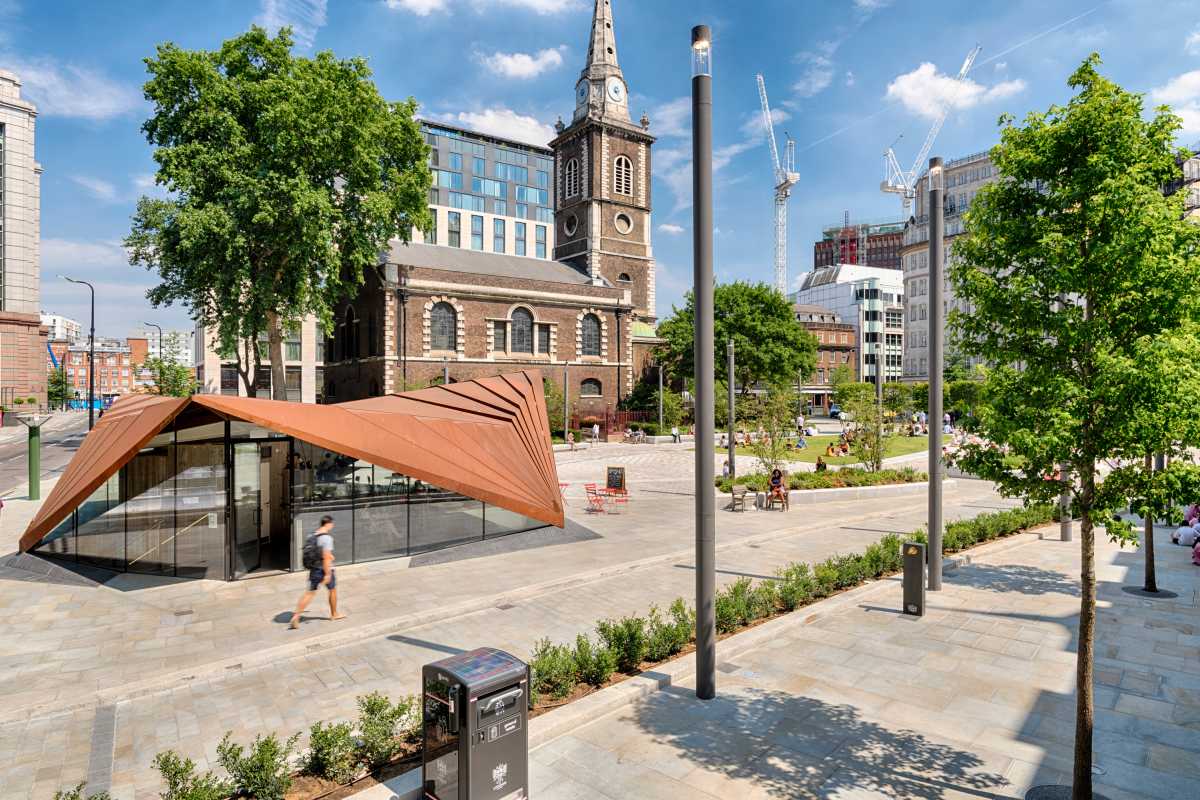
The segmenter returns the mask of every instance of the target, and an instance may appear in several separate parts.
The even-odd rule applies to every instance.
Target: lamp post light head
[[[712,58],[711,31],[708,25],[698,25],[693,28],[691,33],[692,41],[692,77],[712,76]]]
[[[929,190],[940,190],[944,189],[944,171],[942,158],[939,156],[930,159],[928,175],[929,186]]]

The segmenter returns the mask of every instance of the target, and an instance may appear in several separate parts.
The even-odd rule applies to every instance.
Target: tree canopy
[[[716,286],[714,290],[715,373],[718,380],[727,381],[726,341],[733,339],[735,348],[735,384],[744,396],[759,383],[769,387],[785,386],[812,375],[816,364],[816,340],[797,319],[787,299],[768,285],[736,282]],[[660,323],[657,334],[667,341],[660,353],[663,363],[673,377],[694,378],[694,294],[687,292],[684,308],[673,308],[672,315]]]
[[[166,42],[145,62],[150,76],[143,90],[154,111],[142,127],[157,163],[156,182],[167,190],[167,198],[141,197],[126,242],[132,262],[157,271],[160,281],[147,295],[153,306],[181,303],[214,334],[221,352],[247,354],[258,364],[258,333],[268,333],[274,398],[284,400],[283,329],[312,313],[329,330],[331,305],[362,283],[364,269],[375,265],[389,238],[409,239],[412,228],[427,223],[428,153],[414,117],[416,101],[387,102],[379,95],[363,58],[340,60],[327,50],[309,58],[293,55],[291,29],[283,28],[274,38],[256,26],[213,51],[187,50]],[[253,395],[254,371],[242,376]]]
[[[1000,179],[980,190],[966,216],[966,235],[957,243],[949,277],[969,310],[951,313],[959,346],[990,365],[979,393],[988,401],[976,407],[976,428],[987,444],[968,447],[962,461],[968,471],[997,482],[1006,494],[1047,501],[1059,493],[1060,482],[1046,479],[1060,463],[1069,466],[1074,508],[1081,517],[1082,577],[1074,797],[1091,798],[1092,674],[1095,615],[1094,526],[1112,522],[1114,510],[1130,501],[1133,481],[1122,478],[1138,470],[1147,451],[1177,452],[1196,443],[1200,409],[1198,311],[1193,295],[1200,282],[1200,229],[1184,220],[1182,197],[1165,197],[1161,188],[1181,173],[1173,140],[1181,121],[1164,107],[1145,120],[1141,96],[1125,91],[1098,73],[1099,57],[1093,54],[1069,78],[1075,93],[1067,105],[1028,115],[1021,126],[1004,117],[1000,144],[990,153]],[[1104,478],[1096,470],[1101,463],[1118,464],[1115,474]],[[1025,466],[1011,469],[1004,450]]]

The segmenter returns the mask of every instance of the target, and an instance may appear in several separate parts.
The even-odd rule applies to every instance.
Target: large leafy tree
[[[768,387],[781,387],[809,377],[815,371],[817,343],[798,320],[786,298],[767,285],[736,282],[716,286],[714,292],[716,375],[719,381],[727,381],[726,342],[732,338],[735,346],[735,382],[744,396],[760,383]],[[667,341],[661,352],[662,363],[674,377],[694,378],[694,295],[689,291],[684,308],[674,308],[671,316],[659,324],[658,335]]]
[[[147,293],[155,307],[179,302],[215,334],[221,352],[242,354],[256,366],[259,360],[258,333],[267,332],[274,398],[284,400],[283,331],[311,313],[329,330],[332,304],[357,287],[391,237],[408,240],[412,228],[427,223],[428,153],[414,117],[415,101],[389,103],[379,95],[364,59],[338,60],[328,51],[307,59],[293,55],[291,31],[285,27],[274,38],[257,26],[212,51],[189,51],[167,42],[146,63],[150,76],[143,89],[155,112],[142,126],[157,163],[156,182],[168,190],[168,198],[140,198],[127,242],[132,262],[157,271],[161,282]],[[255,368],[242,373],[248,394],[253,394]]]
[[[1141,96],[1127,92],[1098,74],[1099,57],[1093,54],[1068,79],[1075,93],[1067,104],[1029,115],[1020,126],[1007,117],[991,157],[1000,177],[976,196],[949,272],[955,289],[971,310],[951,315],[961,346],[990,365],[981,393],[988,401],[976,407],[978,429],[987,441],[1006,447],[1025,468],[1007,469],[1002,452],[985,446],[967,447],[964,457],[968,471],[996,481],[1005,493],[1050,502],[1060,489],[1058,482],[1043,479],[1061,463],[1069,466],[1074,509],[1081,518],[1081,599],[1077,661],[1077,708],[1073,798],[1092,798],[1093,673],[1096,585],[1094,554],[1096,526],[1108,524],[1108,534],[1128,534],[1128,527],[1114,523],[1113,511],[1134,497],[1144,454],[1149,450],[1177,451],[1192,443],[1199,395],[1194,366],[1200,359],[1195,289],[1200,283],[1200,230],[1182,219],[1182,198],[1162,196],[1161,188],[1179,173],[1172,142],[1180,122],[1164,107],[1145,120]],[[1105,462],[1121,465],[1115,475],[1103,476],[1097,468]]]

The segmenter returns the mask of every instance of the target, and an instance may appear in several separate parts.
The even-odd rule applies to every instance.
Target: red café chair
[[[596,483],[585,484],[587,503],[585,510],[591,513],[606,513],[604,494]]]

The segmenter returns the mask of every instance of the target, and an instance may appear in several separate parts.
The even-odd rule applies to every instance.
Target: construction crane
[[[940,111],[909,171],[902,171],[891,145],[884,154],[885,177],[880,186],[882,191],[901,195],[904,212],[906,217],[910,215],[917,180],[935,140],[940,132],[953,100],[953,94]],[[981,49],[978,45],[968,53],[955,80],[954,93],[961,86]]]
[[[776,290],[786,296],[787,290],[787,207],[792,187],[798,183],[799,175],[795,171],[795,144],[789,135],[787,139],[784,162],[781,162],[774,133],[774,127],[763,76],[761,73],[756,76],[767,140],[770,148],[775,181],[774,192],[775,203],[774,282]]]

